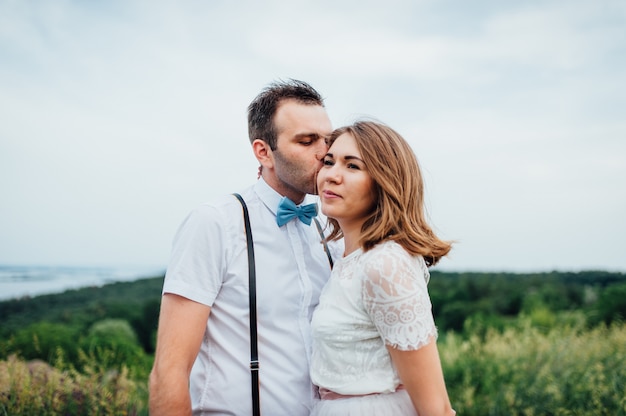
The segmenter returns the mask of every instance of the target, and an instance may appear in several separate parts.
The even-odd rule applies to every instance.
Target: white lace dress
[[[411,255],[395,242],[387,241],[364,253],[360,249],[336,262],[329,281],[323,290],[312,319],[313,337],[313,348],[311,366],[312,382],[323,389],[342,395],[357,397],[318,401],[312,414],[317,416],[374,415],[416,415],[409,397],[404,390],[396,390],[401,383],[385,345],[390,345],[402,350],[415,350],[427,344],[432,337],[437,335],[427,285],[430,275],[422,257]]]

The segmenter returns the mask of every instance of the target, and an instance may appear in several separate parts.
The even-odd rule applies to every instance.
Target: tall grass
[[[454,407],[460,416],[520,415],[589,416],[626,416],[626,323],[588,327],[582,314],[559,314],[555,316],[540,308],[527,315],[493,326],[491,321],[468,320],[464,335],[453,332],[441,334],[439,348],[449,394]],[[65,351],[57,346],[56,359],[49,364],[41,360],[25,359],[12,355],[0,363],[0,415],[147,415],[147,376],[151,361],[126,349],[109,346],[103,341],[84,351],[79,348],[77,364],[64,361]]]
[[[131,380],[125,367],[119,371],[113,370],[106,371],[87,365],[79,372],[71,368],[63,370],[53,367],[41,360],[23,361],[13,355],[4,361],[0,361],[0,415],[36,415],[41,416],[64,415],[127,415],[131,416],[146,414],[147,390],[144,384]],[[65,367],[62,362],[57,362],[54,366]]]
[[[469,416],[508,415],[579,415],[591,416],[600,415],[615,416],[626,415],[626,325],[599,326],[586,331],[581,325],[554,326],[551,330],[535,326],[530,318],[520,318],[516,324],[500,332],[488,328],[483,336],[473,335],[465,339],[453,333],[443,336],[439,344],[446,381],[452,402],[459,415]]]

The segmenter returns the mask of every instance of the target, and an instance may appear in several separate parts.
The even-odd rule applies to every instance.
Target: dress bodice
[[[322,292],[319,304],[313,315],[313,353],[311,367],[311,376],[315,384],[338,393],[347,395],[393,392],[401,382],[386,347],[390,345],[401,350],[415,350],[427,344],[437,333],[433,318],[427,284],[430,275],[422,257],[412,255],[394,241],[387,241],[366,252],[360,249],[336,262],[330,279]]]

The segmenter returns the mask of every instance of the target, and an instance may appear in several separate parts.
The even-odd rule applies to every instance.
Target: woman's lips
[[[329,198],[338,198],[341,196],[333,192],[328,190],[324,190],[322,194],[323,194],[324,197]]]

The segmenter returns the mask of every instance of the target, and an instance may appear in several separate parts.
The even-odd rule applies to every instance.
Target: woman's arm
[[[448,396],[436,342],[433,336],[428,344],[416,350],[400,350],[387,345],[388,350],[402,382],[410,397],[419,416],[452,416],[457,413],[452,409]]]

